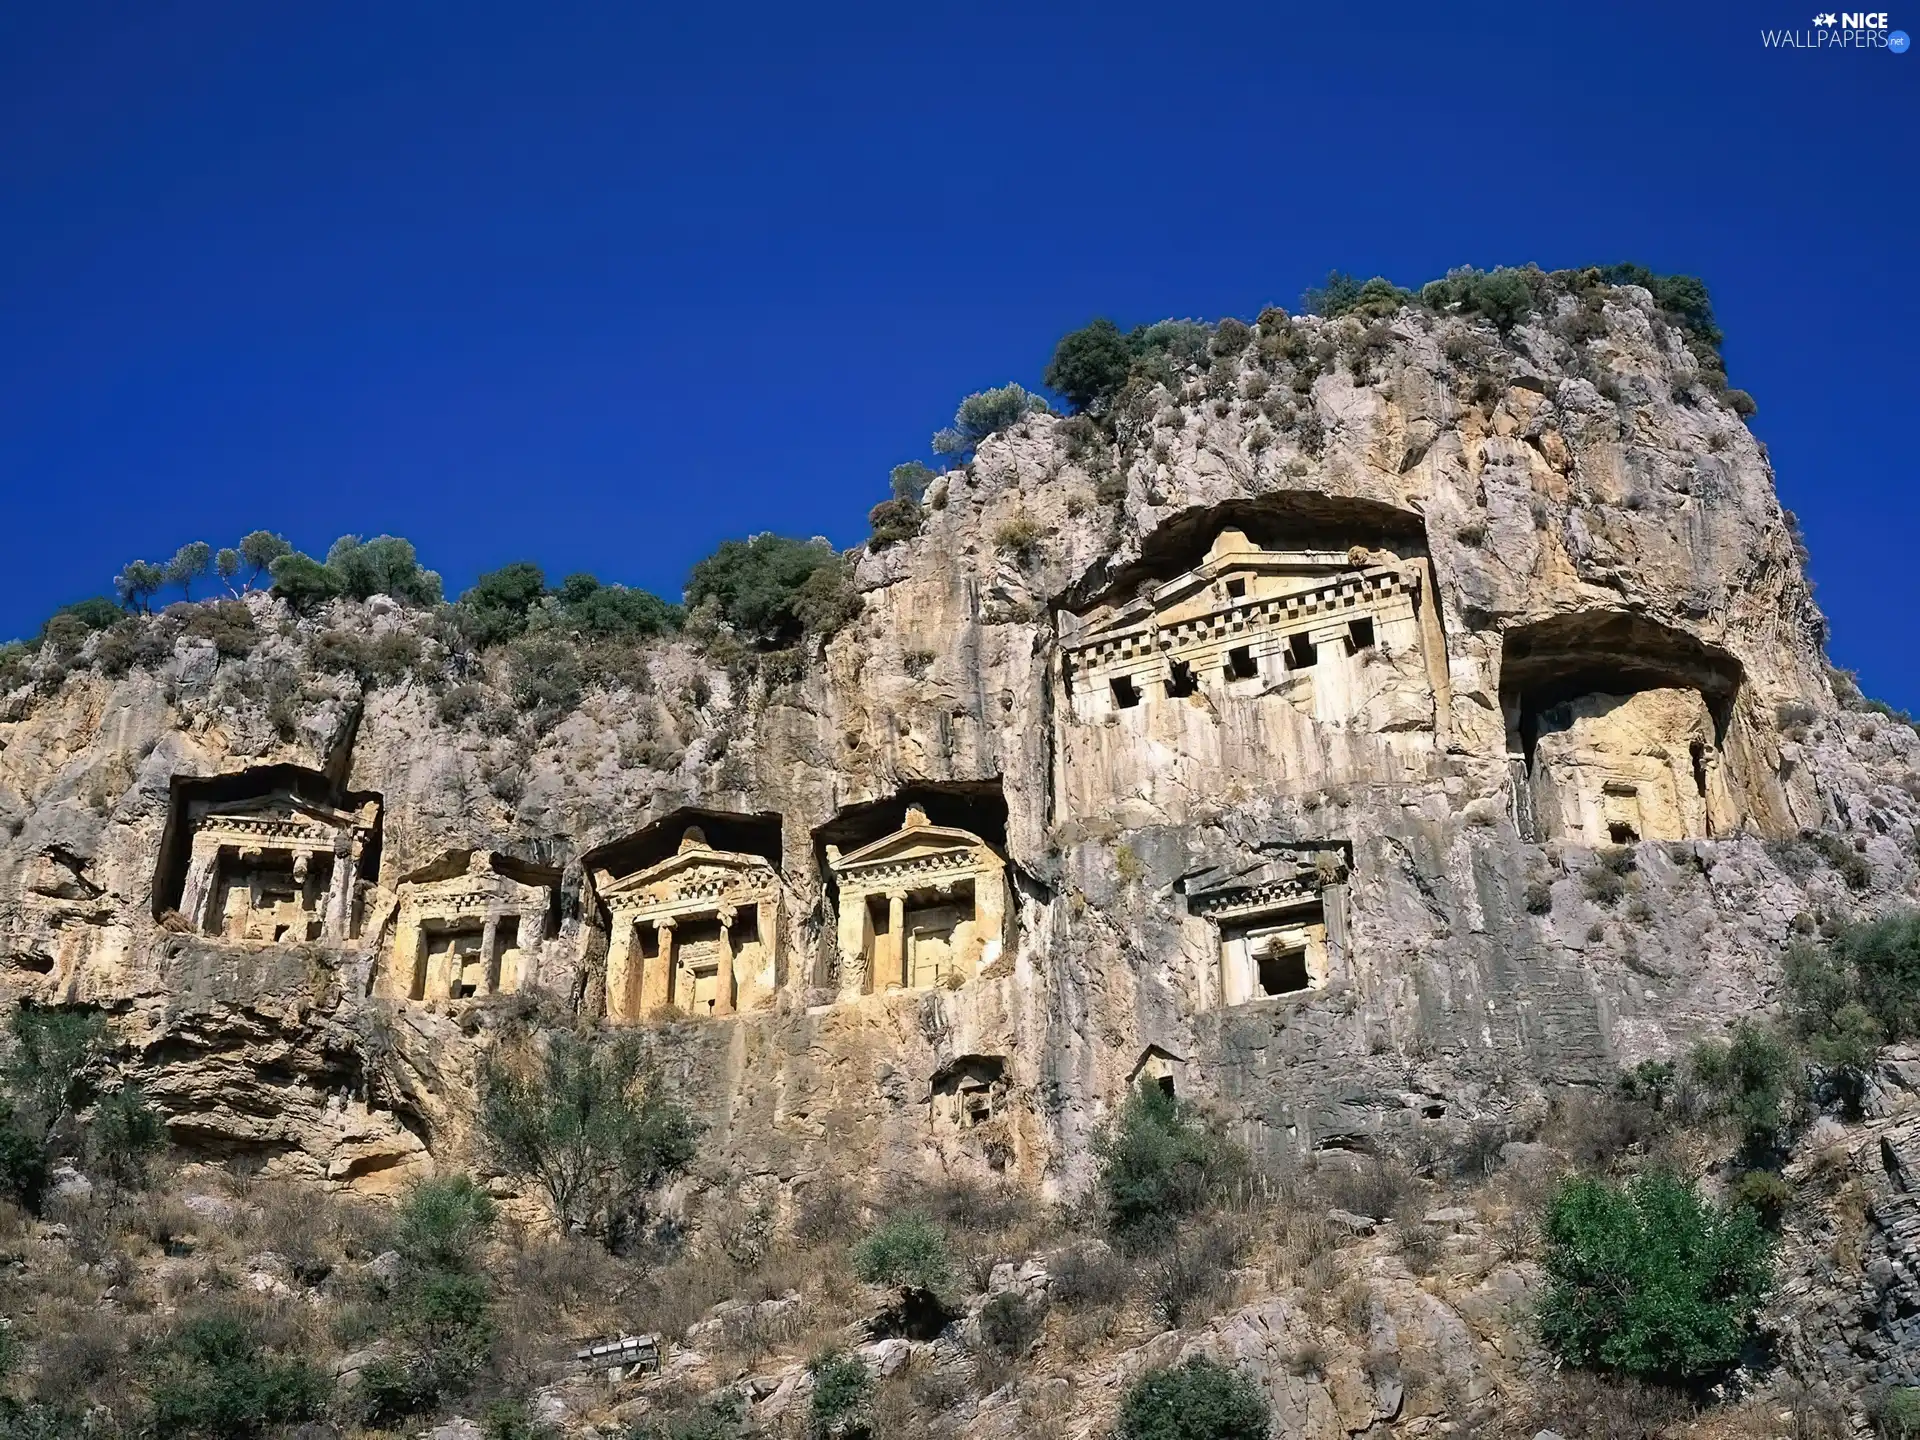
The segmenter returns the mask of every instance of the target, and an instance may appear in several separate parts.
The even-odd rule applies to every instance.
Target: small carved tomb
[[[1345,551],[1269,551],[1230,527],[1221,531],[1199,566],[1120,605],[1102,607],[1071,622],[1061,650],[1071,715],[1087,724],[1201,692],[1221,699],[1281,692],[1299,709],[1324,721],[1342,721],[1366,711],[1381,729],[1417,723],[1431,728],[1440,646],[1419,601],[1428,581],[1428,562],[1357,548]],[[1387,668],[1363,678],[1363,670],[1379,663]]]
[[[843,997],[964,982],[1000,957],[1004,941],[1005,863],[987,842],[967,830],[932,825],[922,807],[909,806],[902,830],[846,854],[829,845],[826,858],[838,889],[838,935]]]
[[[610,913],[612,930],[606,972],[606,1014],[613,1023],[627,1023],[670,1009],[702,1014],[724,1014],[753,1009],[770,990],[778,944],[781,884],[773,866],[763,856],[711,849],[699,827],[689,827],[675,856],[620,879],[600,871],[595,881]]]
[[[1261,873],[1188,895],[1189,913],[1207,922],[1216,940],[1221,1002],[1229,1006],[1323,989],[1330,977],[1344,930],[1342,913],[1346,875],[1344,862],[1327,850],[1300,862],[1284,860],[1264,867]]]
[[[1705,838],[1711,834],[1709,797],[1718,779],[1720,761],[1713,718],[1699,690],[1661,687],[1623,696],[1595,694],[1561,702],[1539,711],[1527,783],[1533,824],[1540,836],[1590,846],[1629,845],[1642,841]]]
[[[229,802],[195,802],[188,811],[191,845],[180,910],[195,930],[231,941],[258,943],[347,942],[357,921],[355,906],[359,864],[378,819],[378,803],[370,800],[356,810],[338,809],[282,792]]]
[[[460,873],[435,877],[440,865],[401,881],[392,955],[384,992],[393,998],[426,1001],[515,992],[528,979],[529,959],[544,936],[558,874],[543,884],[503,872],[498,855],[474,850]]]
[[[1004,1108],[1008,1089],[1003,1055],[963,1055],[942,1068],[933,1076],[929,1097],[937,1116],[962,1129],[974,1128],[998,1117]]]

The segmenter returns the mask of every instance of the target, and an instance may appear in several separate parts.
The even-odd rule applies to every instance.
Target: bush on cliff
[[[1123,1400],[1113,1440],[1265,1440],[1269,1433],[1270,1405],[1260,1388],[1239,1370],[1196,1356],[1180,1366],[1149,1372],[1133,1383]]]
[[[1582,1176],[1565,1182],[1548,1205],[1543,1227],[1546,1287],[1537,1316],[1540,1333],[1551,1350],[1565,1362],[1653,1380],[1680,1382],[1709,1375],[1735,1362],[1751,1334],[1753,1318],[1770,1280],[1772,1243],[1749,1208],[1720,1212],[1672,1174],[1654,1171],[1617,1186]]]
[[[931,441],[934,453],[966,457],[987,438],[1010,428],[1028,415],[1046,410],[1046,402],[1015,382],[966,396],[957,409],[953,425],[936,433]]]
[[[743,637],[769,650],[795,644],[806,632],[829,633],[819,627],[832,621],[833,606],[820,604],[828,582],[812,583],[824,570],[830,581],[839,577],[838,555],[824,539],[802,540],[763,532],[746,540],[729,540],[693,567],[686,589],[687,605],[697,607],[710,602],[721,617]]]
[[[1169,1238],[1180,1220],[1205,1206],[1217,1194],[1223,1182],[1244,1167],[1244,1159],[1232,1144],[1206,1126],[1188,1105],[1151,1083],[1143,1083],[1127,1097],[1117,1116],[1094,1141],[1099,1164],[1096,1183],[1106,1224],[1123,1244],[1135,1248],[1153,1245]]]
[[[1696,1046],[1690,1058],[1691,1076],[1714,1110],[1738,1130],[1750,1159],[1765,1159],[1778,1147],[1801,1116],[1806,1088],[1803,1062],[1772,1028],[1741,1022],[1726,1042],[1707,1040]]]
[[[514,1062],[497,1050],[481,1066],[481,1134],[495,1161],[511,1173],[531,1178],[545,1193],[559,1227],[597,1235],[610,1249],[621,1250],[644,1232],[649,1198],[658,1185],[685,1170],[695,1156],[700,1126],[686,1110],[667,1098],[636,1037],[624,1036],[596,1043],[563,1032],[548,1036],[543,1054]]]
[[[332,1386],[328,1376],[304,1359],[270,1355],[249,1323],[239,1313],[217,1313],[187,1321],[165,1340],[155,1357],[151,1385],[153,1434],[159,1437],[204,1436],[211,1440],[248,1440],[278,1426],[321,1418]]]
[[[1124,335],[1110,319],[1101,317],[1061,338],[1043,375],[1043,385],[1066,400],[1076,413],[1102,409],[1120,391],[1129,377],[1135,353]]]

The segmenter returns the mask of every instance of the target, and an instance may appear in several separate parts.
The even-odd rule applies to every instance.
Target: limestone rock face
[[[1764,453],[1731,410],[1690,394],[1696,366],[1640,290],[1608,298],[1605,336],[1576,351],[1544,319],[1468,365],[1467,324],[1407,311],[1367,332],[1370,356],[1277,384],[1256,347],[1125,403],[1112,444],[1081,422],[1034,415],[933,484],[921,535],[859,559],[860,616],[797,666],[717,664],[690,638],[665,641],[558,719],[531,725],[433,617],[379,601],[300,618],[266,595],[247,597],[259,639],[237,659],[183,633],[170,652],[113,676],[86,655],[6,697],[0,716],[0,960],[12,994],[106,1006],[182,1144],[212,1155],[256,1151],[290,1172],[370,1191],[471,1155],[474,1062],[506,1015],[637,1023],[676,1090],[709,1121],[707,1173],[789,1194],[827,1172],[1009,1174],[1065,1195],[1085,1180],[1091,1138],[1131,1081],[1145,1075],[1216,1106],[1265,1162],[1447,1139],[1523,1114],[1551,1084],[1598,1084],[1766,1005],[1793,925],[1878,909],[1914,893],[1918,737],[1900,724],[1838,708],[1823,665],[1824,632]],[[229,864],[252,864],[248,931],[214,934],[193,906],[190,818],[209,795],[223,804],[291,796],[353,818],[295,877],[228,837]],[[963,875],[917,853],[853,893],[833,867],[905,826],[912,805],[989,856]],[[692,829],[701,853],[761,856],[751,896],[666,889],[611,906],[623,876],[665,884]],[[417,647],[411,678],[374,685],[324,661],[338,634]],[[1365,1425],[1385,1402],[1276,1382],[1303,1424]],[[1358,322],[1285,322],[1337,358],[1360,344]],[[1832,834],[1862,862],[1842,875],[1800,832]],[[493,697],[478,719],[446,701],[457,683]],[[1623,850],[1596,882],[1600,846]]]

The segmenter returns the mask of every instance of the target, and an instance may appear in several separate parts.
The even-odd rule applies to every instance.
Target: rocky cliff
[[[104,1006],[179,1145],[210,1158],[252,1153],[277,1172],[377,1192],[443,1164],[471,1165],[474,1061],[507,1020],[632,1021],[711,1128],[701,1176],[790,1203],[823,1173],[1007,1175],[1064,1198],[1085,1184],[1093,1135],[1131,1081],[1145,1074],[1213,1107],[1266,1167],[1459,1143],[1480,1127],[1523,1128],[1560,1086],[1601,1086],[1769,1004],[1788,937],[1915,896],[1920,735],[1835,700],[1817,611],[1764,452],[1642,289],[1618,287],[1575,329],[1573,300],[1510,331],[1408,308],[1380,322],[1269,316],[1155,387],[1132,387],[1102,427],[1037,413],[992,438],[927,491],[918,534],[858,557],[858,615],[795,661],[683,634],[559,712],[526,713],[498,660],[466,650],[433,613],[374,598],[303,613],[253,593],[244,648],[173,616],[145,622],[158,641],[129,665],[45,654],[0,714],[0,961],[13,996]],[[763,858],[778,906],[668,1009],[630,1014],[609,889],[678,853],[689,829],[704,851]],[[345,919],[286,934],[224,930],[192,890],[195,824],[277,796],[338,815],[371,805],[364,835],[325,857]],[[905,879],[897,906],[850,912],[851,858],[906,831],[910,815],[980,842],[1005,903],[957,922]],[[552,897],[517,914],[511,971],[389,984],[402,945],[434,957],[435,921],[408,892],[471,872]],[[411,663],[397,676],[333,663],[343,634],[370,648],[397,636]],[[659,963],[655,931],[622,964]]]

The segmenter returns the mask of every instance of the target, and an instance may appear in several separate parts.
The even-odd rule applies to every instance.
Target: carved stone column
[[[910,978],[907,973],[908,955],[905,931],[904,903],[906,897],[904,891],[892,890],[887,893],[889,954],[881,973],[888,987],[906,988]]]
[[[839,910],[837,934],[840,969],[839,999],[851,1000],[866,992],[870,965],[877,964],[878,956],[867,954],[868,914],[868,896],[863,892],[844,888],[839,892],[838,905]]]
[[[480,950],[481,979],[477,990],[483,995],[490,995],[497,992],[500,960],[498,950],[498,916],[490,912],[484,920]]]
[[[732,927],[737,914],[732,906],[721,907],[718,913],[720,928],[715,984],[715,998],[714,1013],[724,1015],[733,1013],[735,984]]]
[[[675,921],[669,917],[654,921],[658,937],[658,955],[643,968],[641,1012],[643,1016],[651,1016],[666,1008],[672,1001],[672,977],[675,964],[674,937]]]
[[[638,935],[638,925],[631,915],[615,912],[606,964],[604,994],[606,1014],[610,1023],[629,1023],[638,1018],[637,992],[633,972],[633,954]]]
[[[350,937],[352,901],[362,847],[362,842],[356,837],[349,845],[336,850],[332,878],[323,923],[323,937],[328,942],[343,945]]]
[[[180,913],[197,930],[206,931],[211,918],[208,912],[212,902],[219,865],[220,847],[216,844],[195,844],[181,898]]]
[[[416,1000],[425,998],[427,976],[421,971],[423,939],[418,918],[411,905],[402,904],[394,923],[394,936],[390,966],[384,981],[378,988],[380,993],[397,1000]]]

